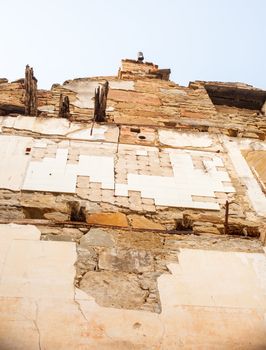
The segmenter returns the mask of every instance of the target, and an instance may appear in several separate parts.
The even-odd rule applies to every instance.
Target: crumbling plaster
[[[87,348],[94,349],[115,347],[121,349],[153,349],[202,348],[217,349],[223,347],[233,349],[264,348],[266,341],[265,314],[266,310],[265,287],[266,255],[261,253],[255,254],[182,249],[178,255],[178,262],[167,265],[171,274],[164,274],[157,280],[163,311],[159,314],[144,311],[124,310],[99,306],[92,297],[73,287],[74,265],[76,258],[75,243],[39,241],[36,229],[32,226],[15,226],[1,225],[1,242],[11,242],[4,249],[5,259],[2,263],[0,288],[1,312],[0,342],[3,349],[66,349]]]
[[[266,347],[266,256],[263,249],[266,236],[266,209],[263,160],[266,149],[265,95],[264,91],[240,83],[194,82],[185,88],[169,80],[170,69],[162,70],[152,63],[123,60],[118,76],[76,79],[52,86],[51,90],[37,90],[38,110],[36,118],[24,115],[25,84],[23,80],[12,83],[0,78],[0,221],[0,348],[9,349],[158,349],[262,349]],[[105,122],[100,124],[94,123],[94,90],[107,80],[109,84]],[[69,109],[64,118],[58,117],[63,95],[69,102]],[[225,201],[229,201],[228,227],[225,221]]]

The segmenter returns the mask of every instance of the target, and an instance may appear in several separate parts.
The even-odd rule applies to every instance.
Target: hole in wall
[[[80,206],[80,203],[78,202],[69,202],[68,204],[70,208],[71,211],[70,218],[71,221],[80,222],[86,222],[85,208],[84,206]]]
[[[169,121],[167,122],[163,122],[164,125],[168,127],[175,127],[177,123],[175,122]]]
[[[141,140],[145,140],[147,138],[143,135],[138,135],[138,138]]]
[[[45,218],[44,215],[45,214],[49,212],[49,209],[33,207],[23,207],[23,212],[25,216],[26,219],[43,219]]]
[[[130,131],[136,133],[140,133],[140,128],[130,128]]]

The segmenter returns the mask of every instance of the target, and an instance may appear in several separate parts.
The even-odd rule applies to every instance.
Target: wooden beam
[[[29,65],[27,65],[25,71],[25,79],[24,83],[25,87],[25,115],[34,116],[38,115],[37,114],[37,80],[34,76],[33,68],[29,67]]]
[[[69,99],[68,96],[64,96],[63,94],[60,94],[59,104],[59,108],[58,117],[61,118],[65,118],[69,119],[70,115]]]
[[[106,115],[107,97],[109,89],[109,84],[107,80],[100,88],[100,86],[95,89],[94,108],[94,121],[97,122],[104,122],[106,119]]]

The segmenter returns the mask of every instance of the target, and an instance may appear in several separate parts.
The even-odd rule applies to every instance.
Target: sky
[[[41,0],[0,0],[0,78],[5,77],[11,81],[23,77],[26,63],[32,66],[40,88],[49,89],[53,83],[62,83],[66,80],[81,77],[116,75],[122,58],[137,58],[137,51],[143,51],[145,60],[158,64],[162,68],[171,68],[171,80],[186,87],[190,81],[198,80],[213,81],[238,81],[266,89],[266,0]]]

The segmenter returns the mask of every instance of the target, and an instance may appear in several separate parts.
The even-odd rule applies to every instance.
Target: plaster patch
[[[214,143],[208,134],[209,133],[183,133],[175,131],[165,130],[160,130],[158,131],[159,135],[159,141],[163,144],[174,147],[194,147],[205,148],[209,147]]]
[[[89,80],[83,79],[85,80],[76,80],[70,81],[64,84],[63,87],[68,89],[77,93],[77,99],[73,104],[80,108],[87,108],[94,109],[94,99],[95,89],[107,80],[101,80],[95,81]],[[134,81],[109,81],[109,88],[111,89],[134,90]]]
[[[169,156],[174,176],[161,176],[136,174],[128,172],[127,177],[127,184],[116,184],[115,191],[115,195],[128,196],[128,191],[137,191],[141,192],[141,197],[144,198],[154,199],[156,205],[164,206],[181,207],[216,210],[220,209],[219,204],[207,199],[210,198],[215,198],[215,192],[235,192],[233,186],[224,185],[223,182],[231,182],[227,172],[223,171],[218,171],[215,167],[224,165],[222,159],[209,153],[205,152],[204,156],[209,156],[211,160],[205,161],[206,170],[198,169],[194,168],[191,154],[199,155],[199,152],[191,152],[190,154],[181,150],[165,149]],[[194,201],[192,196],[206,197],[206,201]],[[152,157],[152,161],[156,161],[156,155]]]
[[[10,136],[0,135],[0,162],[1,166],[0,177],[0,188],[10,189],[16,191],[20,190],[30,157],[30,155],[25,155],[26,148],[31,147],[32,145],[32,138],[15,136]]]
[[[230,157],[236,172],[240,178],[241,182],[245,184],[247,188],[247,193],[251,203],[254,209],[259,216],[266,216],[266,198],[252,172],[245,159],[240,152],[244,148],[240,146],[235,142],[225,137],[222,138],[222,139]]]
[[[59,148],[57,149],[56,158],[45,158],[41,161],[38,162],[34,161],[29,164],[22,190],[42,191],[72,193],[76,193],[76,188],[77,176],[89,176],[92,182],[102,182],[102,189],[114,189],[114,164],[113,157],[93,156],[80,155],[78,164],[67,164],[68,153],[68,149]]]

